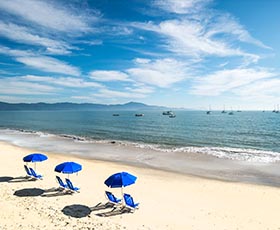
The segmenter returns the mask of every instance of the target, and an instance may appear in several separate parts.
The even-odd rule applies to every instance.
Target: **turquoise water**
[[[143,117],[134,117],[135,112],[131,111],[108,112],[110,111],[2,111],[0,114],[0,128],[16,130],[48,133],[86,141],[104,140],[110,142],[115,141],[119,142],[132,143],[138,146],[157,149],[164,151],[194,152],[213,155],[222,158],[269,162],[278,161],[280,156],[280,114],[269,112],[236,112],[231,116],[214,110],[211,115],[206,115],[205,111],[176,111],[176,118],[171,118],[162,115],[162,111],[140,111],[145,114]],[[112,116],[113,113],[119,113],[121,116]]]

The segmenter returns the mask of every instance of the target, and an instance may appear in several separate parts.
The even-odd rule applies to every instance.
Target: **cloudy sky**
[[[210,105],[214,109],[221,109],[225,106],[242,109],[273,109],[274,104],[280,104],[280,79],[279,70],[280,36],[279,18],[280,0],[244,0],[240,1],[220,0],[69,0],[12,0],[0,2],[0,101],[13,102],[86,102],[111,104],[137,101],[149,104],[201,109],[206,108]]]

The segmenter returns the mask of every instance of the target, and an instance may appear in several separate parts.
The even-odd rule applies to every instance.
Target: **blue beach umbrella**
[[[106,179],[104,183],[109,187],[112,188],[116,188],[121,187],[122,189],[122,196],[123,194],[123,187],[130,186],[128,185],[134,184],[137,178],[137,177],[133,175],[126,172],[120,172],[112,175],[107,179]]]
[[[36,169],[36,162],[41,162],[46,160],[49,158],[45,155],[40,153],[33,153],[31,154],[30,154],[24,157],[23,160],[25,162],[31,162],[35,163],[35,171]]]
[[[60,164],[55,167],[55,172],[64,173],[69,175],[70,174],[78,172],[82,170],[82,166],[80,164],[73,162],[65,162]]]

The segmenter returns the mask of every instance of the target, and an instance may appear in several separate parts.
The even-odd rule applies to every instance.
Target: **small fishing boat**
[[[141,113],[142,114],[135,114],[136,117],[141,117],[145,115]]]
[[[177,116],[175,114],[171,114],[170,116],[169,114],[169,118],[175,118]]]
[[[171,111],[165,111],[161,114],[164,115],[168,115],[169,116],[173,114],[173,112]]]
[[[113,114],[113,116],[119,116],[119,114]]]

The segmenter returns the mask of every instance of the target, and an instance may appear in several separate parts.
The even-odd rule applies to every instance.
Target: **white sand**
[[[280,189],[271,187],[234,183],[230,183],[187,176],[168,172],[129,166],[114,163],[83,159],[59,154],[47,153],[49,160],[37,164],[37,172],[44,174],[44,179],[36,181],[26,181],[20,177],[25,176],[22,158],[29,153],[41,151],[20,148],[3,142],[0,145],[0,157],[1,161],[0,174],[0,229],[110,229],[205,229],[253,229],[280,229]],[[103,192],[108,189],[104,184],[104,180],[112,174],[121,171],[127,171],[139,177],[135,185],[124,188],[125,192],[130,193],[134,198],[136,202],[140,202],[140,208],[133,213],[127,213],[106,217],[101,217],[95,214],[110,212],[110,208],[97,211],[90,211],[99,203],[107,203]],[[81,192],[73,195],[61,195],[57,196],[53,189],[58,187],[55,178],[54,166],[65,161],[75,161],[83,165],[83,169],[78,176],[70,175],[71,179],[76,186],[81,187]],[[120,189],[110,189],[116,196],[121,197]],[[35,196],[26,196],[31,193]],[[60,175],[63,179],[66,175]]]

